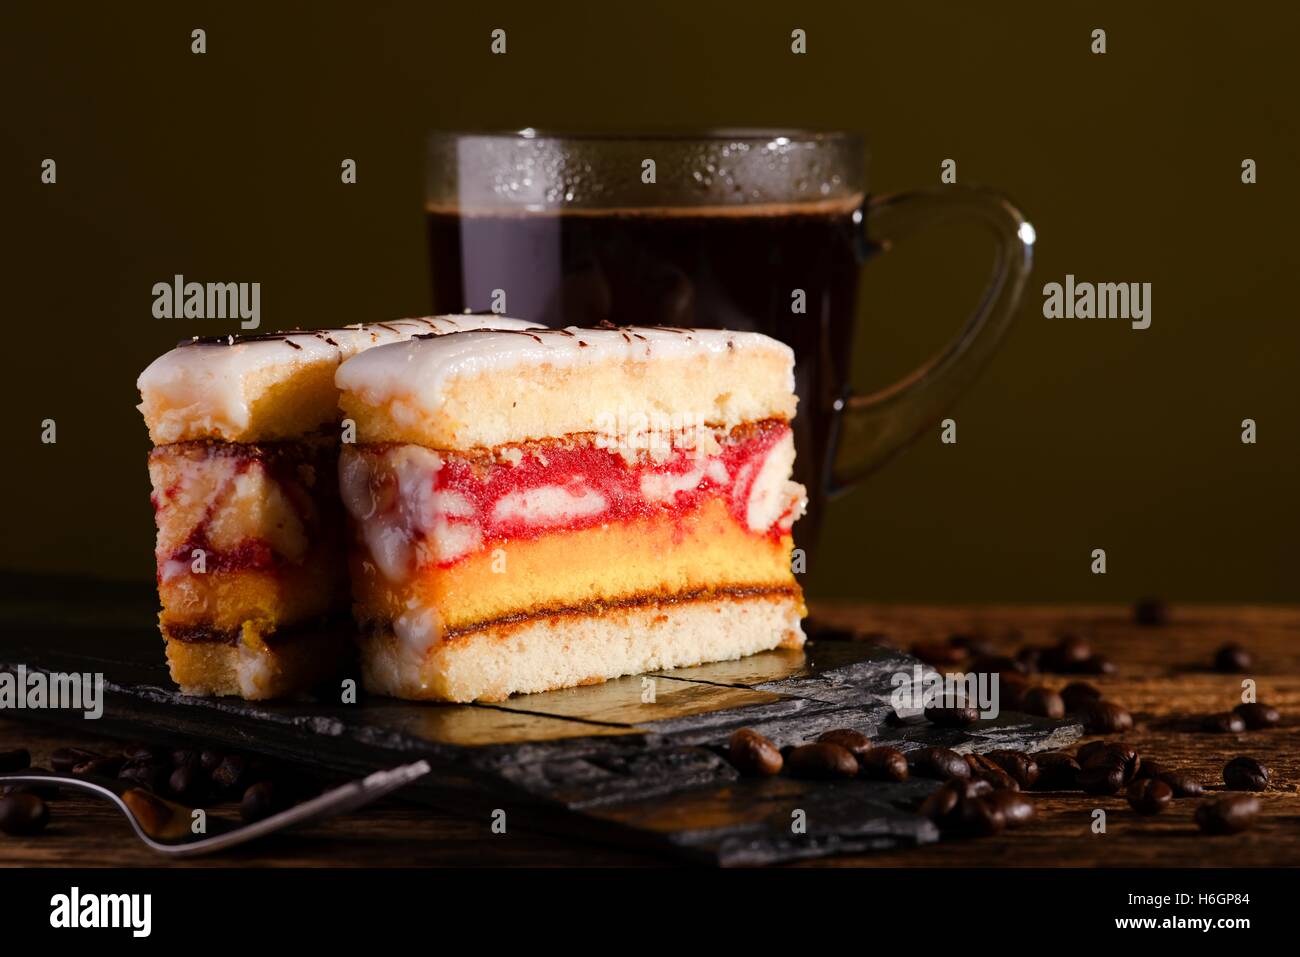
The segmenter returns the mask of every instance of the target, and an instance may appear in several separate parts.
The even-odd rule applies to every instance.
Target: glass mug
[[[993,191],[956,185],[868,198],[865,149],[859,136],[844,132],[722,130],[681,134],[563,134],[524,130],[499,133],[434,133],[429,140],[426,205],[435,314],[491,310],[550,326],[612,324],[720,327],[761,332],[791,345],[796,355],[796,478],[809,489],[808,514],[794,529],[804,550],[814,544],[826,499],[861,478],[935,422],[987,362],[1012,319],[1032,262],[1033,228],[1013,205]],[[946,349],[899,382],[872,394],[854,395],[849,382],[860,272],[865,263],[922,225],[952,218],[974,221],[987,229],[996,247],[992,275],[977,305]]]

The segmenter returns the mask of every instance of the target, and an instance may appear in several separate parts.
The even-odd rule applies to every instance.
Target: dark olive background
[[[1005,189],[1038,227],[1038,263],[1018,324],[976,388],[955,407],[959,444],[941,446],[937,429],[834,506],[809,584],[814,595],[931,600],[1125,599],[1148,593],[1187,600],[1300,600],[1300,517],[1295,504],[1300,466],[1300,317],[1297,313],[1297,16],[1280,4],[962,3],[433,3],[373,10],[367,4],[5,4],[0,10],[0,184],[6,326],[4,517],[0,567],[146,579],[153,573],[144,427],[134,407],[137,372],[183,335],[235,331],[235,323],[153,319],[151,285],[181,272],[189,279],[262,282],[263,329],[379,320],[423,312],[429,302],[422,218],[422,138],[429,128],[786,126],[861,129],[871,145],[870,190],[882,192],[937,183],[942,159],[957,159],[959,179]],[[863,286],[866,321],[855,356],[861,386],[881,385],[911,368],[946,340],[989,265],[978,239],[956,230],[921,240],[870,265]],[[1124,323],[1044,320],[1041,285],[1070,273],[1084,280],[1153,282],[1153,327],[1136,333]],[[1089,574],[1089,551],[1107,548],[1109,574]],[[508,55],[489,55],[489,31],[507,29]],[[39,184],[42,158],[58,160],[58,185]],[[359,184],[339,183],[342,158],[358,160]],[[1243,417],[1259,421],[1259,444],[1239,442]],[[1088,52],[1093,27],[1108,30],[1108,54]],[[1259,185],[1240,183],[1242,158],[1259,162]],[[808,31],[808,55],[789,53],[792,28]],[[40,420],[57,419],[58,444],[39,443]],[[189,53],[192,28],[208,30],[208,54]]]

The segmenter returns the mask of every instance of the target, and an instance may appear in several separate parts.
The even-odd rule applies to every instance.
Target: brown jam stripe
[[[262,641],[271,648],[293,642],[317,639],[325,640],[334,638],[341,630],[353,630],[351,618],[346,616],[318,621],[297,624],[262,635]],[[206,623],[188,624],[169,623],[161,626],[165,640],[189,644],[217,644],[237,646],[242,638],[242,627],[218,628]]]

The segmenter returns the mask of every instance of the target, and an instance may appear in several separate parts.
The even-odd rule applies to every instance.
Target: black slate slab
[[[782,745],[802,743],[831,728],[852,727],[903,750],[933,743],[963,750],[1056,748],[1080,736],[1078,724],[1009,713],[966,729],[939,729],[914,716],[899,719],[889,701],[898,674],[912,674],[917,660],[891,649],[845,640],[812,642],[803,652],[777,651],[728,662],[620,679],[595,686],[517,697],[495,705],[436,705],[369,697],[342,705],[337,688],[291,703],[186,697],[171,687],[146,596],[95,585],[82,599],[54,586],[23,589],[0,583],[0,671],[100,672],[105,678],[105,714],[93,730],[164,741],[190,737],[352,775],[423,757],[436,769],[406,795],[476,815],[494,807],[525,808],[529,820],[598,840],[618,840],[716,864],[749,864],[936,841],[935,827],[911,811],[935,782],[802,782],[783,777],[764,781],[742,780],[721,755],[728,736],[738,727],[755,727]],[[81,723],[79,712],[3,712],[4,716]]]

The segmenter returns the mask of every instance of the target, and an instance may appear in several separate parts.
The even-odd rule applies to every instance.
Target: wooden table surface
[[[1273,788],[1260,796],[1264,811],[1254,830],[1234,837],[1203,837],[1191,820],[1197,800],[1181,800],[1156,818],[1139,818],[1122,798],[1067,794],[1036,796],[1038,817],[1025,827],[996,836],[855,857],[831,858],[793,866],[1300,866],[1300,608],[1175,605],[1166,626],[1138,627],[1128,606],[901,606],[823,605],[814,609],[818,621],[883,633],[904,649],[917,641],[942,640],[956,631],[982,633],[1008,653],[1027,643],[1046,644],[1063,629],[1078,632],[1119,665],[1116,675],[1087,679],[1133,712],[1137,727],[1123,738],[1166,766],[1188,769],[1207,785],[1221,785],[1222,764],[1239,753],[1254,756],[1273,769]],[[116,810],[90,799],[67,797],[53,803],[50,829],[37,838],[0,837],[0,864],[8,866],[59,865],[104,866],[314,866],[493,865],[555,866],[664,864],[663,858],[515,827],[494,835],[487,812],[476,820],[392,801],[225,855],[185,862],[164,862],[136,842]],[[1241,681],[1255,680],[1258,700],[1276,705],[1284,715],[1281,727],[1236,735],[1208,734],[1187,728],[1207,712],[1229,710],[1240,701]],[[31,749],[35,764],[47,766],[50,751],[68,745],[102,749],[102,739],[24,721],[0,720],[0,750],[22,746]],[[1208,668],[1215,648],[1228,641],[1238,641],[1253,653],[1256,667],[1247,675],[1219,674]],[[1093,811],[1106,811],[1106,834],[1092,833]],[[1057,689],[1072,679],[1048,675],[1040,682]]]

